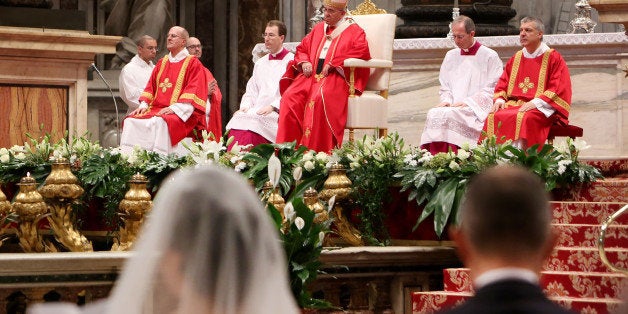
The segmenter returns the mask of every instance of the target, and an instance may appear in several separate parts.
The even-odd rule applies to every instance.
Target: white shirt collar
[[[543,54],[551,48],[546,44],[542,42],[541,42],[540,46],[532,53],[529,53],[525,47],[523,49],[522,48],[524,57],[529,58],[535,58]]]
[[[477,277],[474,281],[474,286],[476,290],[495,282],[501,281],[507,279],[516,279],[528,282],[534,284],[538,284],[539,280],[538,275],[534,272],[530,270],[522,268],[510,267],[505,268],[501,268],[488,271],[483,273]]]
[[[153,68],[154,66],[153,62],[151,61],[148,62],[148,63],[141,59],[139,55],[136,54],[133,58],[132,57],[131,63],[137,64],[139,66],[143,68]]]
[[[185,48],[184,48],[175,56],[174,57],[170,51],[169,56],[169,61],[175,63],[179,62],[186,58],[186,57],[190,55],[187,49]]]

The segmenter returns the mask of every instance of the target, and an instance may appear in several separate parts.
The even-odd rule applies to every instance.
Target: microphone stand
[[[93,62],[91,66],[97,73],[98,75],[108,88],[113,100],[115,109],[115,113],[116,131],[117,139],[116,141],[119,147],[120,144],[120,136],[119,119],[119,115],[118,106],[114,95],[112,89],[108,83],[105,79],[103,75],[99,70]]]

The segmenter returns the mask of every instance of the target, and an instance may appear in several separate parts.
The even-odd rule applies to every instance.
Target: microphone
[[[114,95],[110,86],[102,74],[94,63],[91,63],[91,67],[96,71],[98,75],[108,88],[112,97],[114,103],[116,118],[115,116],[116,126],[117,144],[120,145],[120,137],[119,118],[119,114],[118,107],[115,96]]]

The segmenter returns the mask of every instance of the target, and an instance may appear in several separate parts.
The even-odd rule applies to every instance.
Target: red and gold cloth
[[[193,106],[194,110],[190,117],[185,121],[175,114],[161,115],[167,124],[171,142],[173,146],[186,137],[191,135],[193,129],[206,129],[205,116],[205,109],[208,92],[204,65],[194,56],[187,56],[184,60],[174,63],[169,61],[168,54],[158,62],[153,71],[145,89],[139,99],[149,105],[147,113],[131,116],[129,118],[145,119],[153,117],[162,109],[176,103],[187,103]]]
[[[508,62],[503,73],[498,82],[495,89],[494,99],[503,98],[506,102],[503,109],[489,115],[485,123],[484,130],[487,136],[497,135],[497,141],[526,139],[528,147],[537,144],[542,145],[546,141],[550,126],[554,123],[567,125],[572,93],[570,75],[566,63],[560,54],[552,48],[541,55],[535,58],[525,58],[522,51],[518,51]],[[544,113],[536,109],[525,112],[518,111],[523,104],[535,98],[539,98],[549,104],[555,111],[550,117],[546,117]]]
[[[349,58],[370,59],[370,54],[364,30],[349,18],[350,25],[343,30],[340,34],[331,40],[324,62],[330,65],[329,74],[325,77],[313,73],[310,77],[306,77],[293,66],[289,65],[286,73],[280,84],[283,94],[280,104],[280,111],[277,138],[277,143],[296,141],[300,144],[317,151],[330,152],[333,148],[341,145],[347,117],[347,107],[349,92],[349,68],[343,67],[344,60]],[[325,23],[319,23],[314,28],[302,41],[297,47],[294,62],[297,66],[303,62],[311,62],[313,69],[317,69],[321,52],[326,42]],[[364,68],[355,70],[355,78],[356,94],[361,94],[369,78],[369,69]],[[289,88],[285,83],[291,81]]]
[[[216,140],[219,141],[222,136],[222,114],[221,109],[222,95],[220,90],[218,86],[216,86],[215,90],[209,98],[210,107],[209,118],[206,130],[214,135]],[[206,80],[208,84],[213,81],[216,81],[213,75],[209,69],[205,68]]]

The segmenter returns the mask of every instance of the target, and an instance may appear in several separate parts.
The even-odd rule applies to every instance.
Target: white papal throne
[[[349,141],[354,141],[354,129],[377,129],[379,136],[386,136],[388,127],[388,91],[391,71],[393,63],[393,44],[395,32],[396,14],[386,14],[385,10],[377,9],[370,0],[366,0],[351,11],[354,21],[365,31],[372,59],[367,61],[353,58],[345,60],[344,66],[351,68],[350,75],[350,95],[348,101],[348,114],[345,128],[349,130]],[[359,96],[355,94],[354,77],[355,68],[371,68],[370,76],[364,92]]]

